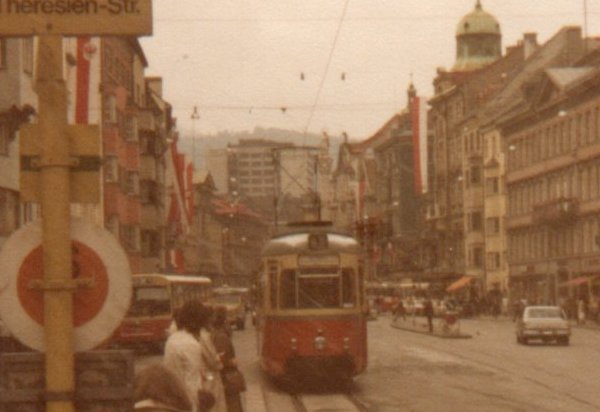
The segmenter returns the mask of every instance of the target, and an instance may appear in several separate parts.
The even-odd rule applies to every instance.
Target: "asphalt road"
[[[600,385],[597,380],[600,361],[600,330],[574,328],[570,347],[536,344],[527,346],[516,344],[513,323],[508,320],[461,320],[461,330],[472,335],[472,339],[444,339],[397,329],[390,326],[391,317],[383,316],[369,323],[369,366],[366,373],[356,379],[353,395],[372,412],[395,412],[408,411],[423,412],[518,411],[529,412],[600,411]],[[290,396],[266,380],[258,367],[254,329],[250,327],[244,331],[235,331],[234,338],[240,364],[250,386],[256,389],[252,393],[261,395],[269,411],[285,412],[294,410]],[[139,357],[136,368],[158,359],[158,357]],[[340,393],[331,393],[332,399]]]

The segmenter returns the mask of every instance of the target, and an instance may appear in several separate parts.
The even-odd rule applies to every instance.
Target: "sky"
[[[406,107],[406,89],[412,79],[420,95],[429,97],[433,94],[432,83],[438,67],[452,68],[455,58],[455,31],[460,18],[474,9],[474,0],[153,0],[154,35],[140,39],[149,63],[147,75],[164,77],[164,98],[173,105],[180,133],[188,137],[225,130],[234,131],[253,130],[255,126],[272,127],[336,135],[347,133],[352,140],[361,140],[373,135],[392,115]],[[484,10],[494,15],[501,25],[503,49],[518,42],[526,32],[536,32],[540,43],[545,42],[562,27],[568,25],[584,26],[584,9],[587,9],[587,34],[600,37],[600,0],[482,0]],[[199,119],[190,119],[196,106]]]

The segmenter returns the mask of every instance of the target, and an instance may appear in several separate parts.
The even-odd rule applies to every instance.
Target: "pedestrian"
[[[428,327],[430,333],[433,333],[433,320],[432,322],[433,314],[433,305],[430,297],[427,297],[426,301],[425,299],[423,310],[425,315],[427,319]]]
[[[241,393],[245,388],[245,383],[242,375],[238,368],[234,346],[229,335],[230,331],[227,327],[226,308],[221,306],[215,308],[215,313],[212,334],[212,338],[216,351],[220,354],[224,369],[220,370],[225,392],[225,398],[228,412],[243,412]]]
[[[585,302],[584,300],[580,298],[577,302],[577,323],[580,324],[585,324],[586,320],[586,309]]]
[[[393,320],[396,321],[398,317],[402,317],[403,320],[406,320],[406,310],[404,306],[403,301],[400,299],[394,309],[394,316]]]
[[[210,323],[210,310],[197,301],[188,301],[177,311],[176,324],[177,330],[170,335],[165,345],[164,364],[170,370],[184,383],[188,397],[192,400],[193,412],[225,412],[224,395],[219,370],[222,367],[214,349],[212,355],[207,348],[207,344],[202,342],[202,334],[210,336],[206,329]],[[208,408],[206,404],[215,403],[214,407]]]
[[[199,336],[199,341],[202,353],[202,358],[208,378],[206,382],[205,389],[209,390],[215,397],[216,404],[210,412],[227,412],[224,388],[221,376],[221,372],[223,365],[221,356],[217,351],[213,343],[211,331],[213,326],[215,313],[212,307],[206,306],[202,306],[201,315],[201,326]]]
[[[144,369],[136,375],[134,386],[134,410],[138,411],[153,412],[169,412],[192,412],[192,403],[186,391],[184,383],[171,371],[165,366],[161,364],[153,364]]]

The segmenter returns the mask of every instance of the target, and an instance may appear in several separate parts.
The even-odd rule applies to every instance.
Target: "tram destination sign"
[[[139,36],[152,34],[152,5],[151,0],[0,0],[0,36],[11,36],[16,37],[38,35],[57,35],[68,36],[91,35],[128,35]]]

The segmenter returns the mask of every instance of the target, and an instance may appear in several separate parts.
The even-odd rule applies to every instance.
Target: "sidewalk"
[[[576,320],[570,319],[569,323],[572,328],[578,328],[594,330],[600,330],[600,324],[593,321],[587,321],[583,324],[579,324]],[[491,315],[479,315],[481,316],[476,316],[466,319],[481,320],[494,321],[498,321],[513,322],[512,316],[506,315],[502,315],[495,317]]]
[[[454,339],[458,339],[471,338],[472,336],[460,331],[460,321],[459,319],[452,325],[447,324],[444,318],[433,318],[433,332],[429,332],[427,321],[426,317],[418,316],[407,316],[404,318],[400,317],[395,320],[392,319],[391,326],[398,329],[434,336],[439,338]]]

